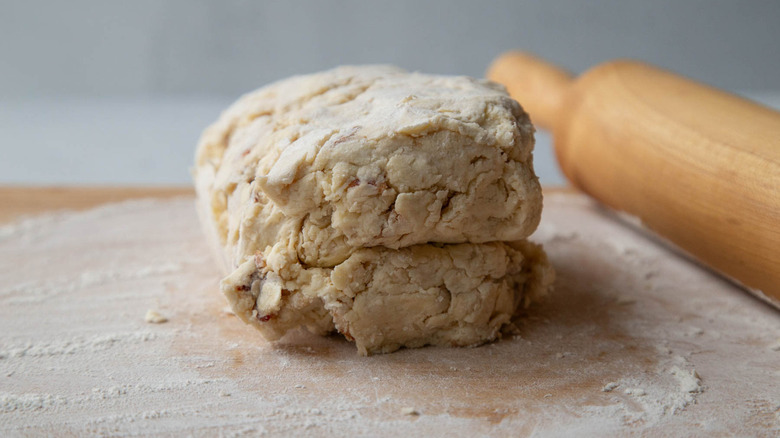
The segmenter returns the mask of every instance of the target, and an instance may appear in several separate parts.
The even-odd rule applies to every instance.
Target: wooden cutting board
[[[549,298],[524,312],[501,341],[474,349],[427,348],[365,358],[357,356],[354,346],[338,337],[320,338],[299,332],[271,345],[229,313],[217,289],[218,273],[202,240],[190,189],[99,189],[1,188],[0,197],[0,311],[0,435],[140,435],[429,436],[623,435],[627,434],[779,436],[780,425],[780,315],[770,307],[620,223],[585,197],[563,190],[546,190],[543,222],[533,239],[543,243],[557,272],[556,288]],[[144,319],[150,309],[169,319],[155,325]],[[19,215],[49,213],[19,221]]]

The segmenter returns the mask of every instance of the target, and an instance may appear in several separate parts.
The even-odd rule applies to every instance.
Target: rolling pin
[[[512,51],[499,57],[488,69],[488,78],[506,86],[509,92],[526,110],[534,123],[552,132],[555,152],[560,168],[574,186],[611,208],[639,218],[644,225],[711,268],[742,284],[750,291],[780,308],[780,113],[745,99],[637,61],[617,60],[598,65],[576,79],[569,73],[532,55]]]

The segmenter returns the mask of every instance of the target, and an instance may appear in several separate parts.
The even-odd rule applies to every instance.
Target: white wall
[[[197,93],[223,93],[234,95],[290,74],[315,71],[346,63],[390,63],[425,72],[481,76],[487,64],[499,53],[510,48],[527,48],[576,71],[614,57],[637,57],[730,90],[780,89],[780,2],[769,0],[676,0],[430,1],[418,0],[364,1],[117,0],[19,1],[4,0],[0,12],[0,98],[71,94],[86,95]]]
[[[200,132],[239,94],[288,75],[315,71],[346,63],[391,63],[423,72],[481,76],[489,62],[501,52],[514,48],[529,49],[576,72],[615,57],[637,57],[723,88],[744,92],[771,105],[780,106],[780,1],[674,0],[427,1],[423,0],[362,1],[118,0],[0,0],[0,184],[187,184],[194,147]],[[564,183],[554,162],[549,135],[537,135],[536,170],[544,184]]]

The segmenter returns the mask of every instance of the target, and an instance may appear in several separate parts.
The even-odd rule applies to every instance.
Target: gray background
[[[0,183],[53,184],[164,184],[189,182],[188,168],[199,131],[239,94],[291,74],[313,72],[341,64],[390,63],[425,72],[482,76],[488,63],[503,51],[516,48],[530,50],[577,73],[597,63],[619,57],[638,58],[776,106],[780,101],[780,1],[461,1],[299,1],[271,2],[187,0],[51,1],[4,1],[0,5]],[[536,167],[544,183],[562,183],[551,156],[549,136],[540,134]]]

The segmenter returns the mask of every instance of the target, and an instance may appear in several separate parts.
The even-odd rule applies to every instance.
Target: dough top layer
[[[358,248],[380,246],[395,249],[423,243],[471,243],[522,240],[535,230],[541,214],[541,189],[532,167],[533,129],[526,113],[499,85],[471,78],[424,75],[386,66],[340,67],[323,73],[294,77],[266,86],[239,99],[204,133],[197,151],[195,176],[203,212],[215,228],[228,270],[236,267],[249,257],[280,244],[297,253],[300,260],[310,266],[331,267],[343,262]]]

